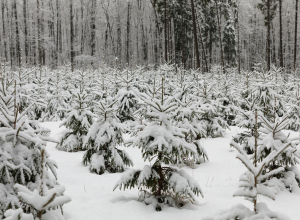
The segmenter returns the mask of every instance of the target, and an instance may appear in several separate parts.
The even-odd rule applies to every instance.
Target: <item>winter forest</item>
[[[300,55],[298,27],[298,0],[67,0],[0,0],[0,220],[89,220],[110,219],[141,220],[145,219],[258,220],[300,220],[300,214]]]

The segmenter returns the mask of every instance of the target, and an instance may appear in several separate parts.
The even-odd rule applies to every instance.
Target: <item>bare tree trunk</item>
[[[28,51],[28,34],[27,19],[27,1],[25,0],[23,0],[23,9],[24,25],[24,36],[25,40],[24,38],[25,42],[25,62],[28,63],[28,54],[29,56]]]
[[[42,50],[41,35],[41,29],[40,14],[40,4],[39,0],[37,0],[37,21],[38,37],[38,43],[39,59],[39,65],[41,68],[42,64]]]
[[[282,32],[282,0],[279,0],[279,15],[280,31],[280,55],[279,53],[280,59],[280,67],[282,68],[284,67],[283,60],[283,50],[282,35],[283,35]]]
[[[164,29],[165,45],[165,63],[168,63],[168,47],[167,32],[168,32],[167,27],[167,0],[165,0],[164,3]]]
[[[216,9],[217,13],[218,26],[219,36],[220,47],[221,59],[221,63],[224,74],[226,72],[225,67],[224,61],[223,50],[222,42],[221,29],[220,19],[219,8],[217,0],[215,0]]]
[[[60,23],[60,15],[59,10],[60,12],[59,5],[59,0],[56,0],[56,20],[57,18],[56,23],[56,57],[55,55],[56,63],[56,68],[58,65],[59,49],[59,43],[60,27],[59,29]]]
[[[74,33],[73,16],[73,0],[70,0],[70,55],[71,69],[72,73],[74,70]]]
[[[156,68],[159,64],[160,53],[159,55],[159,53],[161,49],[160,46],[161,46],[160,43],[161,42],[160,35],[160,30],[159,21],[157,15],[157,13],[155,9],[155,4],[154,6],[153,0],[151,2],[153,6],[155,18],[154,17],[155,21],[155,41],[154,50],[155,62]]]
[[[19,30],[18,23],[17,6],[16,0],[14,0],[13,5],[13,9],[12,9],[14,13],[15,25],[16,42],[16,52],[18,64],[19,68],[21,65],[21,54],[20,41]]]
[[[117,19],[117,26],[116,24],[117,28],[117,54],[119,66],[123,65],[122,64],[122,41],[121,36],[122,32],[121,27],[120,8],[119,1],[117,3],[117,16],[116,21]]]
[[[180,0],[180,9],[181,23],[180,27],[181,27],[180,33],[181,43],[180,47],[181,51],[181,61],[183,65],[184,69],[185,67],[186,58],[185,55],[185,49],[184,32],[184,27],[183,10],[183,5],[182,7],[183,0]]]
[[[49,5],[49,9],[51,12],[53,16],[53,19],[49,19],[48,21],[49,35],[49,39],[51,39],[54,44],[56,40],[55,34],[54,19],[55,10],[54,12],[53,2],[51,1],[48,2]],[[56,55],[55,51],[53,47],[51,47],[50,49],[49,47],[50,60],[50,64],[52,68],[54,68],[54,64],[55,56]]]
[[[171,19],[169,16],[168,23],[168,55],[169,53],[168,59],[171,64],[172,61],[172,32],[171,34],[172,23]]]
[[[7,43],[6,32],[5,17],[5,3],[4,1],[6,0],[2,0],[2,7],[1,5],[2,9],[1,7],[2,11],[2,20],[3,36],[4,48],[5,60],[8,61],[8,52]]]
[[[297,32],[298,16],[298,0],[296,0],[296,5],[295,9],[296,7],[295,14],[295,37],[294,52],[294,70],[296,70],[296,66],[297,54]]]
[[[269,71],[271,68],[271,28],[270,11],[270,0],[267,0],[267,70]]]
[[[242,73],[241,72],[241,59],[240,54],[241,56],[240,51],[240,25],[239,21],[240,23],[239,16],[239,8],[237,11],[237,39],[238,37],[237,42],[238,46],[237,49],[238,65],[238,74]]]
[[[193,25],[194,42],[195,46],[196,59],[197,65],[197,69],[200,68],[200,62],[199,53],[198,42],[197,33],[196,22],[195,9],[194,4],[194,0],[191,0],[192,15]]]
[[[45,45],[44,42],[44,0],[41,0],[41,7],[42,5],[41,10],[42,8],[41,13],[40,23],[41,33],[41,41],[42,57],[42,65],[45,65],[46,63]]]
[[[80,44],[81,48],[80,51],[82,55],[84,52],[84,26],[85,28],[84,21],[84,9],[83,0],[81,0],[81,46]]]
[[[36,18],[32,12],[31,21],[32,19],[31,28],[32,32],[31,36],[30,45],[30,54],[33,54],[30,56],[30,60],[33,65],[36,66],[37,62],[37,55],[36,34],[37,24],[36,26],[37,21],[36,23]]]
[[[201,29],[198,18],[197,19],[197,14],[196,17],[196,23],[198,20],[198,28],[200,40],[201,45],[202,49],[203,57],[205,65],[204,72],[208,72],[208,63],[207,59],[206,48],[205,49],[203,40],[202,36]]]
[[[130,50],[130,16],[131,10],[130,1],[128,1],[127,16],[127,27],[126,42],[126,62],[129,66],[130,64],[130,55],[131,57]]]
[[[95,40],[96,36],[96,28],[95,19],[96,5],[96,1],[94,0],[92,0],[91,9],[91,22],[90,26],[91,30],[91,37],[90,42],[91,52],[91,56],[93,57],[95,56],[96,48],[96,44]],[[90,64],[93,65],[93,62]]]

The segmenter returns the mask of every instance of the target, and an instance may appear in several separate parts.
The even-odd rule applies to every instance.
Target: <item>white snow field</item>
[[[197,166],[195,170],[188,167],[183,168],[199,182],[205,197],[198,197],[194,204],[184,206],[183,208],[177,208],[164,206],[161,212],[155,211],[155,207],[138,201],[139,191],[137,188],[129,190],[113,190],[116,183],[120,178],[122,173],[111,174],[106,172],[102,175],[99,175],[90,173],[89,168],[83,165],[82,160],[84,152],[71,153],[60,151],[56,148],[56,144],[49,143],[47,147],[51,158],[57,162],[58,166],[58,177],[60,184],[66,187],[65,195],[71,196],[72,201],[64,206],[64,215],[67,220],[99,220],[103,219],[108,220],[141,220],[145,219],[166,220],[204,219],[214,216],[223,211],[227,210],[233,206],[241,203],[253,210],[251,203],[240,198],[231,196],[238,189],[239,177],[246,169],[242,163],[236,158],[237,152],[229,146],[230,139],[238,131],[238,127],[231,127],[231,131],[226,131],[226,136],[222,138],[208,139],[202,141],[209,157],[209,161]],[[270,210],[283,213],[290,217],[293,220],[300,220],[300,192],[296,193],[291,193],[286,189],[277,194],[275,201],[265,197],[259,197],[259,202],[265,202],[268,206]],[[125,149],[130,155],[134,163],[133,169],[142,169],[144,165],[149,163],[142,160],[140,149],[130,147]],[[59,122],[47,122],[42,125],[52,130],[51,137],[58,137],[64,128],[59,128]]]

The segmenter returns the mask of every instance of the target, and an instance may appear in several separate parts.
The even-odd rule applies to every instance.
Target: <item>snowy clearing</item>
[[[198,181],[204,193],[204,198],[198,197],[194,204],[187,205],[180,209],[165,206],[162,212],[156,212],[152,205],[147,206],[143,203],[138,201],[138,194],[139,192],[137,188],[125,191],[117,189],[113,192],[113,188],[122,175],[122,173],[117,173],[111,174],[107,172],[102,175],[99,175],[90,173],[89,168],[83,165],[82,160],[84,152],[71,153],[60,151],[55,148],[55,144],[49,143],[47,147],[52,159],[56,160],[59,166],[58,173],[60,184],[66,187],[65,195],[71,196],[72,201],[64,206],[64,215],[67,220],[77,220],[122,219],[126,220],[143,219],[205,219],[211,217],[240,203],[252,209],[252,204],[242,198],[232,197],[233,193],[238,189],[239,177],[246,169],[239,160],[236,159],[236,150],[230,148],[229,143],[233,135],[237,133],[238,127],[231,127],[231,131],[227,130],[225,137],[201,140],[209,156],[209,161],[197,166],[195,170],[188,167],[183,168]],[[287,189],[278,193],[275,201],[265,197],[259,197],[259,202],[265,202],[271,210],[283,213],[287,215],[293,220],[300,219],[299,205],[300,203],[300,193],[290,193]],[[147,162],[143,162],[140,149],[131,147],[126,149],[135,163],[133,169],[142,169]],[[52,130],[51,137],[59,137],[63,128],[59,128],[59,122],[45,122],[43,126]]]

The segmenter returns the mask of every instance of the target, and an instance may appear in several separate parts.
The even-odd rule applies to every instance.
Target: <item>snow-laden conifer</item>
[[[299,83],[300,83],[299,79],[295,78],[292,86],[288,89],[292,90],[289,93],[289,104],[291,109],[291,113],[292,113],[290,118],[289,121],[288,129],[295,131],[299,131],[300,129],[300,87]]]
[[[60,71],[54,71],[49,79],[49,84],[50,84],[48,93],[45,100],[47,102],[47,106],[43,115],[42,118],[43,121],[58,121],[62,120],[65,116],[65,110],[68,109],[68,100],[69,100],[71,95],[70,95],[69,91],[64,89],[64,87],[68,87],[69,83],[66,83],[62,80],[68,76],[62,76]]]
[[[260,130],[261,135],[259,137],[257,152],[257,157],[258,161],[262,161],[274,152],[278,152],[281,147],[289,143],[290,147],[285,150],[274,160],[268,164],[266,164],[263,170],[263,174],[267,173],[271,174],[274,170],[281,169],[283,170],[279,173],[275,173],[269,176],[267,184],[272,185],[272,178],[276,178],[280,180],[284,183],[285,187],[289,189],[291,192],[295,191],[299,191],[300,182],[299,171],[296,165],[300,163],[300,152],[298,149],[298,142],[299,138],[289,138],[282,130],[286,128],[288,125],[289,114],[285,114],[282,118],[276,117],[275,122],[271,122],[266,119],[263,115],[260,115],[262,126]]]
[[[181,207],[186,203],[195,201],[195,195],[201,194],[203,196],[201,189],[197,181],[185,171],[169,165],[178,162],[183,162],[184,157],[187,155],[191,157],[197,155],[197,148],[194,143],[189,143],[185,140],[185,136],[183,132],[187,132],[187,130],[175,126],[172,122],[171,118],[174,111],[177,107],[172,98],[165,99],[162,87],[161,99],[144,100],[147,110],[147,116],[150,122],[134,135],[127,143],[131,145],[141,148],[144,160],[150,161],[151,165],[145,165],[142,170],[132,170],[125,174],[115,185],[115,189],[124,187],[124,189],[138,186],[141,191],[140,200],[148,204],[152,203],[156,206],[156,210],[160,212],[162,203]]]
[[[217,81],[215,85],[217,85],[215,95],[217,103],[217,107],[219,115],[220,116],[225,120],[226,120],[227,124],[232,125],[232,123],[238,111],[239,103],[237,93],[235,88],[234,87],[234,82],[235,82],[233,73],[229,77],[227,73],[225,76],[221,75],[220,75],[216,77],[216,81]]]
[[[178,105],[178,109],[175,111],[174,124],[176,127],[184,129],[183,133],[185,136],[185,140],[189,143],[194,143],[197,149],[197,153],[195,158],[189,158],[188,155],[184,158],[184,163],[194,168],[194,163],[200,163],[208,160],[208,156],[205,149],[201,144],[201,138],[206,138],[206,134],[205,127],[203,127],[203,123],[200,122],[200,118],[199,111],[195,104],[193,104],[193,99],[185,99],[184,102],[177,100]]]
[[[233,140],[237,143],[239,143],[244,151],[248,154],[253,154],[254,150],[254,146],[255,132],[256,126],[260,127],[261,123],[259,122],[255,125],[255,115],[254,111],[257,107],[256,105],[257,99],[245,98],[241,103],[242,107],[239,112],[234,121],[237,126],[243,130],[239,133],[233,136]]]
[[[253,203],[253,212],[241,204],[234,207],[220,215],[214,218],[214,220],[229,219],[270,219],[272,218],[280,220],[289,220],[289,218],[284,215],[280,214],[270,211],[264,203],[258,203],[258,195],[269,197],[271,199],[275,200],[275,195],[274,191],[270,189],[267,185],[263,184],[266,179],[283,171],[284,169],[283,167],[279,167],[269,171],[265,172],[266,168],[285,152],[287,150],[292,147],[292,142],[289,141],[283,144],[277,146],[276,150],[270,152],[265,158],[261,159],[260,160],[259,155],[260,151],[258,141],[258,130],[257,128],[258,114],[256,109],[255,118],[255,134],[254,155],[250,156],[247,153],[240,145],[233,141],[230,143],[238,152],[237,158],[244,164],[247,169],[245,173],[240,176],[240,183],[239,185],[240,189],[235,192],[233,196],[239,196]],[[270,127],[267,129],[271,132],[271,128],[275,128],[272,131],[279,131],[282,125],[283,121],[278,123],[277,123],[275,127]],[[265,126],[268,126],[269,122],[266,122]],[[265,123],[265,117],[262,122]]]
[[[117,104],[118,106],[117,111],[117,115],[118,119],[122,122],[129,121],[134,121],[133,113],[139,108],[138,103],[138,99],[139,99],[141,95],[138,89],[134,86],[135,80],[135,72],[132,71],[128,69],[126,70],[119,75],[121,75],[118,79],[120,84],[122,87],[118,92],[116,96],[114,97],[118,100]]]
[[[200,118],[199,122],[206,133],[206,137],[213,137],[211,138],[217,137],[224,136],[224,130],[230,127],[228,126],[227,122],[224,119],[224,118],[220,116],[219,108],[220,104],[219,103],[216,99],[216,93],[215,88],[214,90],[215,84],[210,80],[204,79],[195,87],[194,91],[194,95],[198,96],[198,100],[197,104]]]
[[[87,150],[84,156],[83,161],[85,165],[90,165],[90,170],[98,174],[102,174],[106,171],[112,173],[119,172],[123,172],[126,166],[133,166],[133,163],[129,155],[125,151],[117,148],[124,142],[123,133],[125,129],[123,124],[116,118],[114,105],[116,102],[108,104],[102,103],[104,102],[95,103],[95,112],[99,117],[93,124],[89,130],[87,136],[85,140],[84,145]]]
[[[25,185],[15,184],[14,188],[17,192],[18,197],[25,209],[31,210],[32,216],[38,217],[34,219],[44,220],[64,219],[62,210],[62,206],[66,203],[71,201],[70,197],[63,195],[65,188],[61,186],[56,185],[50,189],[47,186],[47,175],[46,160],[47,156],[45,154],[44,148],[41,152],[41,164],[40,171],[41,169],[41,174],[38,186],[38,188],[33,190],[28,189]],[[15,214],[13,211],[9,210],[4,214],[10,219],[14,219],[13,215]],[[19,210],[14,211],[18,213],[23,217],[24,213],[19,213]],[[30,218],[30,215],[25,216]],[[16,220],[19,218],[14,218]]]
[[[84,149],[84,144],[86,136],[90,128],[93,123],[95,115],[89,110],[89,106],[90,99],[87,93],[78,91],[73,94],[72,105],[73,109],[68,114],[65,120],[61,124],[60,126],[64,126],[68,129],[62,135],[59,148],[63,150],[69,151],[71,152],[80,151]]]
[[[256,70],[255,75],[257,78],[256,82],[252,85],[254,86],[253,93],[253,99],[257,99],[257,104],[260,108],[264,115],[268,120],[274,120],[276,116],[276,114],[280,116],[283,116],[287,111],[283,97],[277,91],[278,86],[280,85],[278,81],[277,79],[276,81],[276,71],[258,72]]]
[[[27,213],[31,212],[35,216],[35,210],[27,209],[26,204],[20,201],[13,187],[17,184],[27,187],[31,191],[37,190],[43,178],[46,188],[50,190],[58,185],[56,171],[57,166],[55,162],[49,158],[49,155],[45,148],[48,141],[57,142],[54,140],[47,136],[48,131],[40,127],[36,121],[32,121],[28,119],[27,114],[30,111],[34,104],[29,105],[26,109],[20,110],[20,102],[18,93],[17,84],[13,79],[6,78],[6,76],[1,74],[0,87],[0,125],[0,171],[2,175],[0,177],[0,217],[7,209],[16,209],[21,208]],[[43,173],[42,165],[46,168]],[[42,156],[43,152],[45,156]]]

